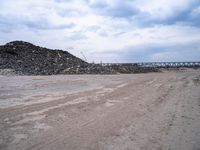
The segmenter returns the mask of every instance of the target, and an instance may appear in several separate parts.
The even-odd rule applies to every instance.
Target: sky
[[[65,50],[83,59],[84,59],[84,54],[88,62],[119,63],[145,62],[182,61],[200,61],[200,0],[0,0],[0,45],[16,40],[21,40],[33,43],[33,44],[48,48]]]

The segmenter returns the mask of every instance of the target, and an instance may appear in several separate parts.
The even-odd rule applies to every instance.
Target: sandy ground
[[[27,76],[0,76],[0,149],[3,150],[96,150],[200,150],[200,71],[190,71],[186,72],[154,73],[144,74],[122,75],[79,75],[39,76],[35,77]]]

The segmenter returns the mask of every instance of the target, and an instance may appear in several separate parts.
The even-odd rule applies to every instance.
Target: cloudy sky
[[[89,62],[130,62],[153,61],[200,61],[200,0],[0,0],[0,45],[15,40],[23,40],[45,47],[56,49],[61,49],[66,50],[77,56],[83,58],[82,53],[84,54]]]

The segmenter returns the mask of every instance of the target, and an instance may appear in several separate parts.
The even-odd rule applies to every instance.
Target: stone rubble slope
[[[74,56],[66,51],[58,50],[54,50],[36,46],[30,43],[22,41],[14,41],[1,46],[0,47],[0,68],[1,72],[5,72],[5,69],[10,70],[16,74],[21,75],[44,75],[67,74],[106,74],[127,73],[131,73],[150,72],[157,70],[150,68],[143,68],[136,66],[122,65],[118,66],[114,65],[108,66],[103,66],[99,64],[91,64],[84,61]]]

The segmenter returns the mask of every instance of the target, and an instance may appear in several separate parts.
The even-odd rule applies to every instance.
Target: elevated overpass
[[[139,62],[137,63],[101,63],[102,66],[131,66],[129,67],[133,66],[148,67],[164,68],[168,68],[183,67],[191,68],[200,67],[200,62]]]

